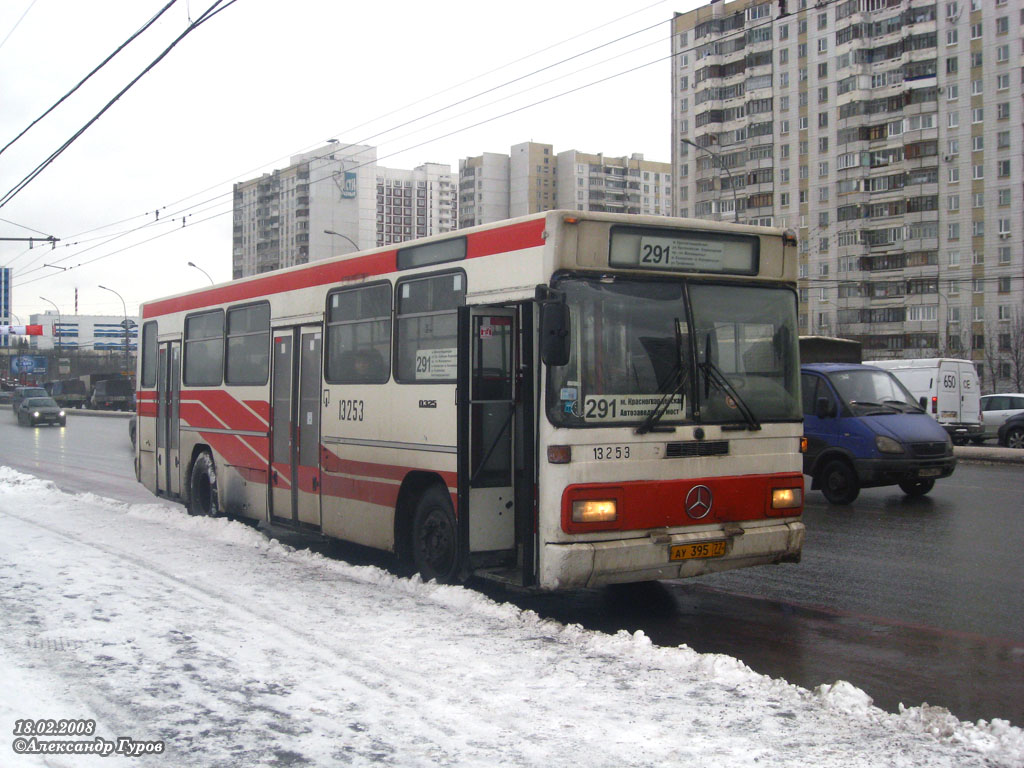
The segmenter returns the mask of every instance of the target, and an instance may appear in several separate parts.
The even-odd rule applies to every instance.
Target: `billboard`
[[[10,375],[15,376],[26,374],[47,374],[47,358],[44,356],[22,355],[10,356]]]

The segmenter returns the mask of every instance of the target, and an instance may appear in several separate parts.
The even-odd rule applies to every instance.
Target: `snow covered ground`
[[[128,505],[88,494],[67,495],[48,482],[0,466],[0,766],[204,766],[783,766],[843,767],[860,766],[1024,766],[1024,730],[1004,721],[965,723],[946,710],[924,706],[889,714],[873,706],[865,693],[843,681],[811,691],[757,674],[734,658],[654,646],[642,633],[609,635],[555,623],[463,588],[438,586],[292,549],[240,523],[188,517],[181,507],[162,503]],[[91,736],[15,736],[19,720],[95,720]],[[58,741],[75,750],[111,744],[111,756],[19,754],[14,751]],[[119,736],[140,743],[161,752],[132,758],[117,753]]]

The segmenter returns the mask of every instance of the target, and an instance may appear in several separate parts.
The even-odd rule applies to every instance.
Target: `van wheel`
[[[458,562],[458,530],[450,499],[446,491],[436,484],[425,490],[417,503],[413,519],[411,547],[413,562],[424,581],[436,580],[440,583],[454,583]]]
[[[1007,432],[1006,437],[1006,447],[1021,449],[1024,448],[1024,429],[1014,428]]]
[[[831,504],[842,505],[849,505],[858,497],[860,489],[859,481],[852,467],[848,462],[841,460],[833,460],[824,467],[820,475],[819,482],[822,491],[826,498]]]
[[[925,495],[934,487],[935,479],[906,479],[899,482],[899,486],[908,496],[915,497],[919,497]]]
[[[219,504],[216,473],[214,463],[211,455],[204,451],[198,455],[193,465],[190,477],[188,508],[189,514],[216,517],[221,514]]]

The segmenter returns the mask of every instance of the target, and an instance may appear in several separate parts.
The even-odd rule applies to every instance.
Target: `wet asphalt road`
[[[944,706],[964,720],[1003,718],[1024,727],[1024,468],[961,462],[952,478],[940,481],[928,497],[912,501],[893,489],[866,489],[852,507],[830,507],[819,492],[808,492],[805,516],[808,532],[802,563],[742,570],[695,580],[543,595],[513,593],[481,583],[477,588],[548,617],[604,631],[641,630],[659,645],[688,645],[699,651],[735,656],[757,671],[809,688],[844,679],[865,690],[883,710],[896,711],[900,704]],[[0,463],[54,481],[66,491],[95,493],[129,502],[152,502],[154,498],[134,481],[126,419],[70,415],[67,428],[18,428],[9,407],[0,407]],[[377,555],[334,547],[343,557],[373,562]]]

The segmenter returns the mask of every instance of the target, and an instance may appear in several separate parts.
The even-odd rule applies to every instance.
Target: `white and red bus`
[[[804,539],[795,236],[783,230],[685,219],[553,211],[281,270],[144,304],[138,392],[137,476],[154,494],[186,503],[190,512],[288,526],[388,551],[429,579],[452,581],[475,575],[545,590],[692,576],[753,565],[799,560]]]

